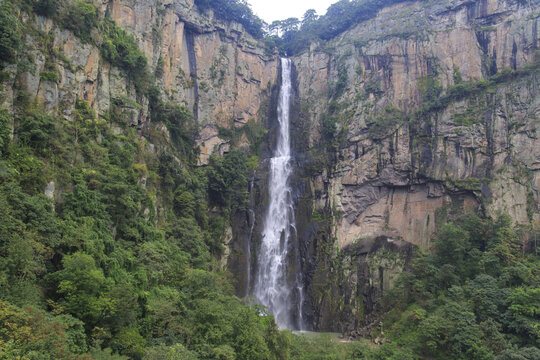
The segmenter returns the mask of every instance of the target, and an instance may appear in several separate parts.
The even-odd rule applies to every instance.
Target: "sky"
[[[326,13],[326,9],[333,3],[337,2],[337,0],[246,0],[251,6],[254,13],[268,23],[270,23],[275,20],[281,20],[292,17],[296,17],[301,19],[306,10],[311,9],[315,9],[318,15],[323,15]]]

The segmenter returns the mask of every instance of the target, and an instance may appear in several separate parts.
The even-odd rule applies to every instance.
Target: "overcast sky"
[[[326,9],[333,3],[337,2],[337,0],[247,0],[249,4],[251,4],[254,13],[268,23],[270,23],[275,20],[281,20],[292,17],[296,17],[300,19],[307,9],[315,9],[318,15],[323,15],[326,13]]]

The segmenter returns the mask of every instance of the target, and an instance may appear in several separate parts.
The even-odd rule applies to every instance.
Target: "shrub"
[[[17,53],[21,43],[22,33],[20,27],[19,21],[14,13],[14,9],[10,2],[4,1],[0,6],[0,62],[14,63],[16,60]]]
[[[51,17],[55,15],[59,6],[58,0],[38,0],[38,1],[34,3],[34,10],[37,14],[48,17]]]
[[[161,94],[158,88],[153,88],[149,90],[149,105],[152,121],[165,123],[169,131],[173,143],[182,156],[187,162],[191,162],[195,160],[195,155],[193,149],[195,144],[193,137],[195,130],[195,126],[192,115],[186,106],[177,104],[167,103],[161,100]]]
[[[53,72],[46,71],[40,73],[40,79],[44,81],[48,81],[56,83],[60,82],[59,81],[59,77],[57,73]]]
[[[382,138],[386,136],[390,130],[394,130],[400,124],[404,122],[405,116],[403,112],[396,108],[392,106],[387,106],[383,111],[378,113],[373,121],[369,125],[369,135],[373,138],[377,139]]]
[[[68,8],[62,19],[63,26],[72,31],[84,42],[90,42],[91,38],[91,31],[98,25],[98,17],[96,8],[92,4],[79,0],[75,0]]]
[[[149,78],[147,67],[147,60],[145,56],[139,48],[134,38],[122,29],[117,26],[111,19],[105,19],[101,29],[104,35],[104,39],[102,45],[102,54],[104,58],[114,65],[126,71],[128,75],[134,82],[136,89],[140,92],[147,86]]]
[[[50,146],[54,141],[53,133],[54,135],[56,133],[57,127],[53,117],[39,110],[29,112],[20,118],[19,119],[19,127],[16,129],[19,140],[23,143],[37,150],[42,154],[46,154],[50,150]]]
[[[62,303],[66,310],[74,316],[84,321],[90,329],[107,315],[113,312],[114,305],[107,293],[111,283],[105,276],[102,269],[96,266],[94,259],[89,255],[82,252],[78,252],[63,258],[62,262],[64,269],[53,274],[52,277],[57,281],[58,287],[58,293],[62,295]]]
[[[64,360],[79,358],[70,350],[74,349],[68,345],[71,339],[69,334],[66,334],[66,325],[49,315],[41,311],[31,308],[22,309],[8,304],[0,299],[0,356],[4,359],[53,359]]]
[[[144,348],[146,344],[146,340],[142,337],[137,329],[131,328],[123,328],[113,341],[113,349],[121,353],[122,354],[130,356],[133,359],[140,359],[144,353]]]
[[[229,21],[234,21],[238,22],[244,26],[247,32],[256,38],[262,38],[264,33],[262,29],[263,25],[263,21],[254,14],[249,6],[245,1],[239,0],[195,0],[195,4],[201,9],[204,10],[212,8],[216,17]]]
[[[210,200],[215,204],[233,209],[241,208],[245,205],[247,193],[247,159],[245,154],[239,150],[233,150],[222,158],[212,155],[210,159],[210,165],[208,169],[209,189]]]
[[[11,124],[12,120],[7,110],[2,109],[0,112],[0,156],[2,156],[6,149],[10,141],[11,128]]]

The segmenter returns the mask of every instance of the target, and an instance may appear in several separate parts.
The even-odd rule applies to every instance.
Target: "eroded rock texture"
[[[217,127],[231,128],[244,126],[251,118],[256,122],[264,117],[269,92],[277,77],[278,66],[277,55],[266,54],[263,46],[243,29],[238,23],[216,20],[211,13],[201,14],[191,0],[175,0],[158,3],[139,0],[111,0],[95,4],[102,14],[106,13],[122,28],[133,35],[148,60],[150,70],[154,73],[158,67],[162,75],[157,76],[158,85],[167,95],[167,101],[186,104],[192,110],[201,130],[201,136],[197,142],[201,149],[200,164],[207,163],[209,155],[215,150],[222,153],[228,149],[227,140],[218,137]],[[48,111],[58,111],[67,118],[71,117],[77,99],[83,99],[102,116],[106,116],[113,103],[121,105],[130,115],[132,124],[141,128],[149,122],[148,101],[143,95],[137,95],[134,86],[122,71],[102,59],[99,48],[83,42],[71,32],[61,28],[50,19],[39,16],[35,19],[25,19],[29,22],[36,22],[37,29],[49,34],[51,49],[62,55],[54,62],[60,79],[57,83],[40,79],[40,73],[45,70],[46,55],[40,48],[39,39],[31,34],[26,34],[25,45],[36,50],[29,51],[34,60],[34,67],[22,75],[20,88],[28,93],[30,98],[43,101]],[[3,90],[2,105],[10,108],[14,100],[13,85]],[[96,29],[91,36],[99,38],[100,34]]]
[[[433,234],[441,222],[466,211],[478,209],[492,216],[502,209],[518,224],[539,223],[540,169],[538,51],[539,46],[538,3],[519,1],[444,1],[432,2],[408,2],[385,8],[374,18],[358,25],[326,43],[312,44],[309,50],[293,58],[298,72],[299,120],[303,128],[298,131],[308,135],[307,148],[314,153],[327,151],[324,126],[333,121],[338,128],[334,135],[335,156],[327,168],[308,171],[309,189],[303,198],[313,200],[314,213],[325,212],[332,220],[323,236],[307,226],[302,228],[306,241],[305,264],[313,309],[313,322],[316,328],[340,330],[366,324],[370,298],[388,285],[379,272],[395,272],[396,267],[381,263],[380,270],[358,269],[345,272],[319,256],[320,242],[331,242],[337,246],[326,250],[328,258],[353,257],[353,263],[364,263],[380,246],[383,239],[394,248],[388,252],[402,258],[405,267],[409,252],[395,248],[395,243],[408,243],[428,248]],[[480,83],[480,90],[462,93],[462,87]],[[499,82],[501,73],[521,74]],[[443,104],[437,103],[438,95],[447,100]],[[311,163],[317,163],[317,155],[312,155]],[[337,281],[321,281],[330,277]],[[349,320],[344,324],[338,316]]]

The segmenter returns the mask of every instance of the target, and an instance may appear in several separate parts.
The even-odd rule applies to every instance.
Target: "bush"
[[[144,356],[144,360],[176,360],[180,359],[185,360],[200,360],[199,356],[194,352],[187,349],[181,344],[177,344],[172,346],[161,345],[152,347],[146,349]]]
[[[247,159],[245,154],[239,150],[233,150],[222,158],[212,155],[210,159],[210,165],[208,168],[208,179],[210,200],[215,204],[224,207],[236,210],[244,207],[247,196],[247,186],[248,182],[247,173]]]
[[[149,97],[149,107],[152,121],[164,123],[169,131],[173,144],[179,152],[181,156],[187,163],[191,163],[195,161],[196,155],[193,150],[195,144],[194,139],[195,130],[195,125],[193,121],[193,116],[186,106],[170,103],[162,102],[160,90],[154,87],[149,90],[148,99]]]
[[[16,62],[18,50],[21,44],[22,34],[19,21],[15,14],[13,5],[8,1],[4,1],[0,6],[0,62],[14,63]]]
[[[54,136],[57,130],[57,127],[54,118],[40,110],[33,111],[30,111],[19,119],[19,126],[16,130],[16,133],[20,142],[28,146],[33,148],[41,154],[49,154],[47,153],[53,149],[50,148],[54,141]]]
[[[327,40],[333,38],[354,25],[374,17],[381,8],[397,3],[403,2],[406,0],[366,0],[360,1],[340,0],[330,6],[325,15],[318,17],[312,13],[307,13],[302,22],[302,26],[298,30],[298,26],[289,26],[288,20],[284,20],[281,30],[283,32],[281,50],[289,55],[293,55],[305,50],[314,39],[318,39]],[[299,23],[297,18],[295,23]]]
[[[62,262],[64,269],[52,275],[57,284],[57,292],[62,295],[62,303],[65,309],[74,316],[84,321],[90,329],[106,316],[114,311],[114,305],[107,293],[111,285],[110,280],[106,278],[101,268],[97,267],[93,258],[89,255],[82,252],[78,252],[64,258]]]
[[[58,0],[39,0],[34,3],[34,10],[37,14],[48,17],[51,17],[55,15],[59,6]]]
[[[139,48],[137,43],[134,38],[122,29],[117,26],[111,19],[105,19],[101,30],[104,35],[104,39],[101,48],[103,57],[112,64],[126,71],[131,80],[133,80],[137,91],[142,92],[149,82],[149,75],[147,67],[147,60],[145,56]]]
[[[72,352],[73,347],[69,347],[69,343],[72,338],[67,334],[65,325],[55,317],[33,308],[22,309],[8,304],[0,299],[0,356],[4,359],[51,359],[64,360],[79,358],[75,355],[79,352]]]
[[[392,106],[387,106],[383,111],[378,113],[373,121],[369,123],[369,133],[370,137],[377,139],[383,138],[388,135],[391,130],[395,130],[398,125],[402,124],[405,120],[405,116],[403,112],[396,108]]]
[[[144,353],[144,349],[146,344],[146,340],[142,337],[137,329],[131,328],[125,328],[120,331],[120,333],[114,338],[112,348],[122,354],[130,356],[130,358],[135,359],[141,359]]]
[[[91,38],[91,31],[98,26],[98,17],[96,8],[91,4],[87,2],[79,0],[75,0],[68,8],[62,19],[62,24],[76,35],[84,42],[90,42]]]
[[[245,1],[239,0],[195,0],[195,4],[201,9],[204,10],[212,8],[216,17],[220,18],[227,21],[235,21],[243,25],[248,33],[255,37],[261,39],[264,33],[262,29],[263,25],[263,21],[254,14],[249,6]]]
[[[41,72],[40,75],[40,79],[46,81],[57,83],[59,82],[59,77],[57,73],[53,72],[45,71],[47,72]]]
[[[0,158],[4,154],[10,141],[11,125],[12,119],[7,110],[2,109],[0,112]]]
[[[504,351],[495,358],[495,360],[535,360],[540,358],[540,350],[535,347],[526,347],[528,348],[517,349],[519,350],[514,349],[510,350],[510,349]]]

